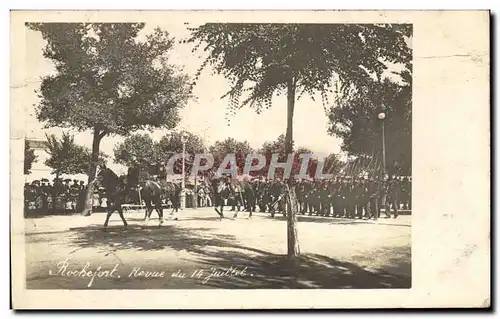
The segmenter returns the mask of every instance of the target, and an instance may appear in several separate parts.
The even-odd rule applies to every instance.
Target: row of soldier
[[[388,218],[392,211],[395,218],[399,215],[399,211],[411,209],[411,178],[393,176],[384,181],[373,179],[357,179],[340,177],[333,180],[303,180],[296,183],[296,193],[300,208],[300,213],[311,215],[352,218],[379,218],[383,207]],[[261,212],[265,211],[270,212],[273,217],[276,210],[284,212],[284,205],[285,181],[275,181],[256,179],[250,181],[256,198],[256,204]],[[251,209],[245,202],[245,196],[241,194],[241,189],[237,184],[232,187],[233,194],[228,200],[232,210]]]
[[[411,209],[411,178],[394,176],[385,182],[374,179],[356,179],[339,177],[333,180],[306,180],[298,181],[296,185],[296,192],[301,214],[354,218],[376,218],[380,216],[381,207],[385,207],[386,215],[388,215],[390,207],[397,217],[399,209]],[[37,209],[48,213],[54,210],[74,210],[84,194],[85,186],[84,181],[55,179],[51,184],[47,179],[25,184],[25,196],[27,208],[34,203]],[[270,212],[273,216],[275,211],[284,210],[283,199],[285,181],[274,181],[256,178],[250,181],[254,190],[256,204],[261,212]],[[187,193],[192,208],[194,199],[198,207],[212,206],[214,201],[213,192],[207,182],[199,180],[196,191],[192,184],[186,187],[191,190]],[[241,210],[242,206],[246,206],[244,198],[240,193],[237,185],[227,203],[234,210]],[[106,195],[101,188],[95,187],[96,206],[101,206]],[[250,207],[242,207],[248,210]],[[193,196],[195,191],[197,196]]]
[[[411,208],[411,179],[404,177],[398,177],[394,176],[385,181],[374,179],[363,179],[341,178],[329,181],[325,181],[313,183],[301,183],[297,190],[297,196],[301,205],[301,214],[314,214],[322,216],[330,216],[335,217],[376,219],[380,217],[381,209],[384,208],[386,217],[390,217],[392,211],[394,219],[398,217],[400,209],[407,210]]]

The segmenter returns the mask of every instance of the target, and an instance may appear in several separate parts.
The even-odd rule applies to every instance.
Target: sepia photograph
[[[156,19],[67,19],[19,19],[23,51],[17,61],[24,64],[11,87],[22,100],[18,113],[19,141],[23,141],[23,175],[18,174],[23,193],[18,216],[22,220],[11,234],[23,252],[23,285],[26,290],[86,290],[257,290],[333,289],[343,291],[410,291],[415,286],[413,244],[417,239],[412,231],[415,218],[412,185],[414,145],[414,24],[410,18],[367,23],[368,19],[342,22],[282,21],[276,22],[214,19],[209,13],[198,13],[195,18],[185,13],[156,12]]]

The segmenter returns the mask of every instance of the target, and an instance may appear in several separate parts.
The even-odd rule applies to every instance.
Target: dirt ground
[[[80,216],[54,216],[26,219],[25,234],[27,289],[140,289],[235,288],[240,289],[263,288],[409,288],[411,284],[411,216],[407,215],[394,219],[381,218],[375,221],[299,216],[298,231],[301,257],[291,264],[286,258],[286,220],[280,215],[273,219],[266,213],[257,213],[249,220],[248,213],[242,212],[234,221],[229,218],[219,221],[212,208],[186,209],[178,214],[179,220],[168,219],[160,228],[156,216],[146,226],[142,220],[143,212],[130,211],[125,215],[130,225],[125,229],[117,213],[113,215],[108,230],[103,230],[104,213],[95,213],[88,217]],[[25,236],[21,232],[13,236]]]

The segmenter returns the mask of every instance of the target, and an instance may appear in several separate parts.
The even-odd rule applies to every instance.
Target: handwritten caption
[[[139,267],[134,267],[130,270],[120,269],[120,264],[115,264],[111,266],[107,266],[101,265],[93,266],[91,262],[87,262],[82,266],[76,266],[69,263],[68,258],[57,263],[54,270],[49,270],[49,276],[84,278],[89,279],[87,287],[91,288],[97,279],[104,278],[120,279],[124,275],[124,277],[139,279],[169,278],[180,279],[189,279],[200,280],[202,284],[206,284],[211,280],[215,278],[229,278],[253,276],[254,274],[249,272],[247,266],[236,266],[232,265],[228,267],[213,267],[205,269],[197,269],[186,271],[179,269],[173,271],[153,270],[149,270]]]

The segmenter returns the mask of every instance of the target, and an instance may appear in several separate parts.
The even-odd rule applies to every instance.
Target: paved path
[[[226,288],[403,288],[411,286],[411,251],[410,246],[411,216],[401,216],[397,219],[381,219],[374,221],[299,216],[298,230],[301,258],[292,265],[284,256],[286,252],[286,222],[282,216],[271,219],[268,214],[256,213],[249,221],[247,213],[241,213],[236,220],[226,219],[219,221],[215,212],[210,207],[195,210],[191,209],[179,213],[179,221],[167,220],[162,227],[158,227],[158,219],[152,219],[146,227],[141,218],[144,214],[131,212],[126,215],[130,226],[124,229],[118,215],[113,215],[108,230],[103,232],[104,213],[96,213],[89,217],[77,216],[53,216],[26,220],[27,287],[38,289],[97,289]]]

